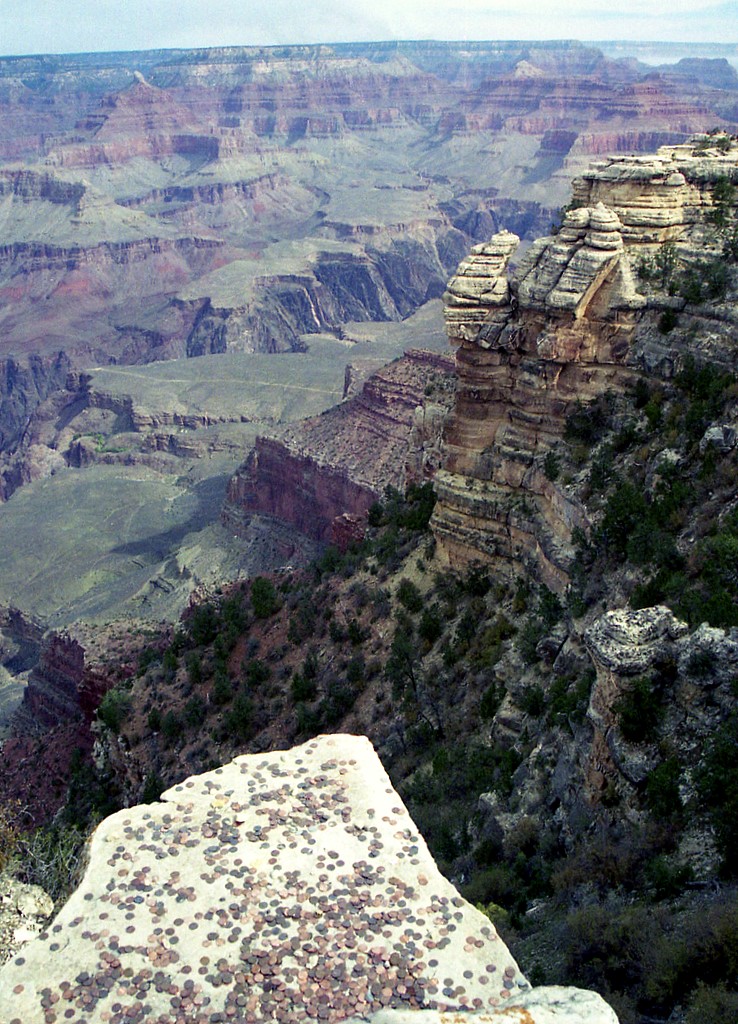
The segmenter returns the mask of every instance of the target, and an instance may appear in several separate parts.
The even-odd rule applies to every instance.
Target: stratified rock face
[[[592,47],[573,42],[409,42],[240,48],[0,58],[0,360],[19,372],[11,396],[0,364],[0,453],[16,450],[33,409],[64,384],[52,367],[37,381],[31,359],[63,357],[77,371],[111,363],[138,363],[226,352],[302,351],[305,334],[338,329],[352,320],[399,320],[442,292],[444,281],[468,247],[504,225],[529,239],[539,232],[568,193],[570,179],[592,155],[652,149],[735,119],[735,74],[728,66],[656,76],[631,62],[611,60]],[[4,475],[3,495],[56,468],[37,453],[22,454]]]
[[[85,650],[79,642],[65,633],[51,632],[43,639],[38,662],[30,672],[15,725],[20,732],[44,730],[69,722],[91,720],[109,683],[85,665]]]
[[[254,452],[230,482],[223,518],[227,526],[240,530],[245,517],[256,513],[282,519],[316,541],[341,544],[362,529],[346,530],[345,514],[361,518],[389,485],[403,490],[406,483],[431,478],[440,464],[442,427],[452,398],[452,361],[445,356],[415,349],[369,377],[359,394],[321,415],[301,422],[277,438],[258,438]]]
[[[692,631],[664,605],[639,610],[619,609],[609,611],[594,622],[584,634],[585,643],[598,675],[591,693],[587,716],[594,732],[584,766],[586,785],[593,796],[600,795],[608,785],[615,786],[620,796],[627,800],[646,783],[649,775],[663,760],[660,744],[678,734],[681,759],[692,771],[719,723],[725,720],[734,708],[733,681],[738,671],[738,629],[714,628],[704,624]],[[646,680],[654,701],[661,707],[659,721],[650,734],[636,743],[623,734],[618,707],[621,700],[637,682]],[[709,837],[704,840],[703,857],[715,857]]]
[[[464,902],[436,867],[367,739],[334,735],[319,738],[291,751],[238,757],[227,766],[188,780],[163,794],[162,803],[123,810],[104,821],[93,836],[85,878],[44,935],[29,944],[0,972],[0,1016],[11,1024],[43,1024],[51,1007],[60,1019],[88,1022],[119,1021],[202,1024],[231,1019],[258,1021],[347,1020],[387,1008],[504,1011],[529,998],[529,985],[487,918]],[[600,1014],[586,1020],[615,1022],[599,1000]]]
[[[463,260],[447,288],[445,316],[450,342],[457,347],[457,400],[445,428],[445,460],[436,480],[438,500],[432,528],[450,561],[461,565],[477,558],[514,569],[528,565],[551,587],[560,591],[567,585],[573,528],[588,526],[585,509],[544,473],[544,458],[562,436],[566,416],[577,401],[586,402],[612,388],[621,389],[634,375],[630,353],[636,329],[648,310],[647,298],[637,290],[636,264],[644,255],[652,257],[660,245],[674,240],[685,246],[704,244],[706,219],[714,205],[714,183],[736,173],[738,149],[709,149],[709,139],[662,149],[653,157],[626,157],[601,162],[575,182],[573,203],[558,234],[533,242],[510,275],[506,265],[514,253],[516,237],[504,231]]]

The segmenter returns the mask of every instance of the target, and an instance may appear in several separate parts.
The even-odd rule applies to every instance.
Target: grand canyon
[[[0,1008],[20,1022],[69,1020],[278,1020],[285,997],[302,1017],[337,1021],[381,1013],[483,1011],[493,1019],[613,1022],[630,1023],[728,1021],[736,1011],[736,680],[738,676],[738,592],[735,585],[738,71],[723,54],[645,65],[633,51],[573,43],[423,43],[241,48],[0,58],[0,757],[0,868],[51,893],[59,911],[85,864],[84,880],[50,927],[21,951],[14,936],[41,930],[20,902],[1,929],[9,964],[0,975]],[[210,952],[241,932],[188,939],[184,958],[166,937],[203,919],[230,926],[243,914],[242,962]],[[226,915],[214,902],[224,849],[260,865]],[[379,873],[359,858],[341,890],[315,871],[290,819],[326,869],[360,855],[366,833]],[[148,880],[147,860],[176,851],[206,885]],[[305,901],[317,877],[331,895],[311,903],[307,932],[290,911],[276,922],[263,899]],[[104,901],[130,921],[131,942],[86,919],[85,901]],[[333,950],[358,944],[349,985],[345,958],[296,951],[327,936]],[[163,926],[150,935],[132,908],[145,901]],[[348,919],[347,898],[371,932],[364,948]],[[274,963],[260,945],[272,927],[284,942]],[[136,867],[131,881],[110,881],[118,860]],[[386,890],[377,875],[408,857]],[[388,771],[381,801],[366,780]],[[457,950],[452,915],[469,936]],[[202,982],[185,975],[202,954]],[[251,805],[233,797],[247,780]]]

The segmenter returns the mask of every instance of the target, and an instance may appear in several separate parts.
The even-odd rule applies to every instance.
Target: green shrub
[[[557,480],[560,474],[560,458],[554,451],[550,451],[545,454],[543,465],[545,475],[547,479],[553,482]]]
[[[297,645],[314,635],[316,626],[316,615],[317,609],[313,594],[311,594],[301,600],[290,616],[288,627],[287,637],[291,644]]]
[[[680,894],[693,878],[693,871],[690,865],[675,860],[663,855],[658,855],[645,865],[644,873],[646,885],[653,891],[656,900],[670,899]]]
[[[22,866],[18,874],[19,878],[26,883],[42,887],[52,897],[56,905],[67,898],[79,882],[84,864],[84,849],[87,837],[83,830],[74,825],[51,824],[40,828],[23,838],[21,844]]]
[[[721,230],[728,226],[732,212],[736,189],[734,184],[727,176],[722,175],[716,179],[713,188],[713,207],[707,218]]]
[[[706,985],[701,983],[692,996],[686,1016],[684,1020],[685,1024],[727,1024],[738,1020],[738,992],[727,988],[725,984],[715,985]]]
[[[176,675],[178,667],[178,657],[175,649],[170,646],[164,653],[162,659],[162,665],[165,675],[168,680],[174,679]]]
[[[691,677],[698,678],[707,678],[713,675],[716,665],[716,656],[713,651],[705,648],[701,648],[692,652],[687,662],[686,667],[687,672]]]
[[[362,645],[369,636],[369,632],[363,628],[361,626],[357,619],[353,618],[348,622],[347,629],[347,637],[352,646],[356,647]]]
[[[357,690],[347,682],[337,679],[333,679],[328,684],[326,695],[320,703],[319,712],[322,723],[329,727],[335,726],[352,708],[356,700]]]
[[[211,644],[217,634],[218,624],[218,616],[215,608],[210,602],[196,606],[191,613],[188,624],[189,632],[193,642],[198,646]]]
[[[689,270],[681,277],[679,288],[679,294],[688,304],[699,304],[702,300],[702,277],[694,270]]]
[[[254,615],[261,620],[273,616],[280,607],[279,597],[273,583],[265,577],[256,577],[251,583],[251,599]]]
[[[654,738],[662,713],[660,697],[651,680],[646,677],[639,677],[631,682],[628,688],[615,702],[614,710],[618,718],[618,724],[623,737],[630,742],[636,743],[649,741]]]
[[[616,485],[606,504],[601,529],[601,535],[607,547],[615,554],[624,555],[632,532],[648,517],[648,508],[646,500],[641,491],[628,481],[619,481]]]
[[[157,708],[153,708],[148,714],[147,719],[147,723],[150,729],[154,732],[158,732],[161,728],[162,716],[161,711]]]
[[[434,644],[440,637],[443,631],[443,622],[438,605],[434,605],[424,610],[418,625],[418,635],[430,645]]]
[[[423,598],[417,586],[410,579],[404,578],[400,582],[396,592],[396,596],[401,605],[409,612],[416,613],[420,611],[423,607]]]
[[[234,691],[233,683],[224,668],[218,668],[215,673],[213,687],[211,693],[211,698],[216,705],[224,705],[228,703],[233,699]]]
[[[658,329],[661,334],[665,335],[671,332],[678,324],[678,313],[672,308],[668,308],[663,311],[658,321]]]
[[[291,683],[291,694],[295,702],[302,702],[311,701],[317,694],[317,685],[314,676],[307,676],[302,672],[297,671],[293,676]]]
[[[239,741],[244,741],[250,738],[253,733],[253,704],[247,693],[239,691],[230,710],[225,717],[225,723],[228,734]]]
[[[144,649],[139,658],[137,674],[140,678],[153,662],[154,663],[161,660],[161,652],[153,646],[149,646]]]
[[[352,686],[357,687],[363,683],[366,669],[365,661],[363,655],[359,655],[351,659],[348,664],[346,670],[346,676],[347,680]]]
[[[678,258],[676,246],[673,242],[669,241],[660,246],[654,258],[654,266],[659,283],[662,288],[667,289],[671,283],[677,266]]]
[[[296,708],[296,731],[298,734],[310,737],[318,734],[321,729],[321,718],[318,709],[303,703],[299,703]]]
[[[204,700],[198,695],[194,695],[188,701],[184,709],[184,719],[185,723],[188,728],[196,728],[202,726],[206,715],[206,706]]]
[[[15,808],[11,806],[0,807],[0,873],[10,871],[16,866],[16,862],[21,834],[14,812]]]
[[[493,683],[485,690],[480,703],[480,716],[483,721],[491,721],[495,716],[504,698],[505,693],[504,686]]]
[[[468,571],[464,577],[462,583],[463,587],[467,594],[473,597],[483,597],[489,592],[491,585],[491,579],[488,571],[483,565],[475,564]]]
[[[188,680],[191,686],[198,686],[202,681],[202,663],[199,655],[193,652],[188,655],[186,659],[186,664],[188,676]]]
[[[167,741],[172,742],[180,737],[184,730],[184,724],[182,719],[174,711],[170,710],[163,715],[161,726],[161,732]]]
[[[269,666],[259,659],[250,659],[244,663],[243,668],[245,685],[251,690],[257,689],[263,684],[269,680],[271,673]]]
[[[703,803],[709,814],[726,870],[732,874],[738,873],[738,711],[734,713],[719,726],[709,744],[694,778]]]
[[[519,633],[517,639],[517,648],[525,664],[530,665],[536,664],[540,659],[537,650],[538,643],[546,635],[546,628],[544,622],[538,617],[529,617]]]
[[[560,718],[572,719],[576,723],[584,720],[588,706],[591,689],[595,679],[594,669],[586,670],[581,676],[555,676],[549,688],[549,718],[553,722]]]
[[[658,819],[667,820],[680,814],[683,808],[682,802],[679,791],[679,784],[681,769],[678,759],[674,755],[658,766],[649,774],[646,784],[646,802],[653,815]]]
[[[146,776],[140,799],[140,803],[148,804],[153,803],[158,801],[165,787],[158,773],[152,772]]]
[[[97,711],[98,719],[114,733],[118,733],[123,723],[130,713],[132,708],[132,698],[128,691],[117,688],[113,688],[104,695]]]
[[[544,691],[540,686],[534,685],[526,688],[521,697],[519,703],[522,710],[531,716],[536,718],[543,714],[546,704]]]
[[[570,442],[578,442],[591,446],[600,440],[609,427],[613,404],[613,397],[608,393],[598,397],[586,406],[578,400],[575,406],[565,419],[564,438]]]

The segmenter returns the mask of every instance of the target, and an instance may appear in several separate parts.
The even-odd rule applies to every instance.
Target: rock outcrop
[[[367,739],[357,737],[321,737],[291,751],[237,757],[231,764],[188,780],[163,794],[161,803],[122,810],[101,824],[92,838],[85,878],[44,934],[28,944],[0,971],[0,1011],[9,1024],[31,1024],[59,1020],[209,1024],[230,1019],[343,1021],[389,1012],[379,1020],[409,1020],[404,1011],[432,1011],[429,1020],[458,1020],[458,1011],[477,1011],[480,1020],[543,1024],[553,1021],[616,1024],[616,1017],[597,995],[569,989],[532,990],[488,919],[461,899],[437,869]]]
[[[420,482],[433,476],[439,464],[442,427],[453,393],[453,365],[449,357],[415,349],[369,377],[358,394],[320,415],[303,421],[274,438],[258,437],[254,451],[230,482],[222,520],[237,532],[252,514],[268,515],[287,522],[315,541],[344,544],[347,538],[361,533],[362,518],[388,485],[403,490],[408,482]],[[349,531],[344,516],[358,517],[358,521]]]
[[[53,912],[53,900],[41,887],[24,884],[4,872],[0,877],[0,961],[4,962],[17,952],[19,948],[32,939],[37,937]]]
[[[50,632],[41,642],[38,662],[31,670],[18,714],[18,726],[22,732],[25,724],[33,730],[53,728],[63,723],[85,720],[91,721],[103,695],[109,684],[104,677],[85,664],[85,649],[76,639],[65,633]]]
[[[583,772],[592,795],[598,797],[610,784],[624,801],[632,803],[635,794],[642,791],[650,774],[663,760],[658,744],[678,735],[680,758],[694,770],[719,723],[729,715],[733,707],[732,683],[738,670],[738,629],[723,630],[704,624],[690,632],[689,627],[663,605],[640,610],[620,609],[609,611],[594,622],[585,633],[584,642],[598,674],[586,713],[594,731]],[[623,728],[621,718],[622,702],[639,682],[648,694],[649,710],[653,718],[651,729],[644,728],[637,742]],[[702,834],[702,860],[715,856],[710,835]],[[690,783],[683,793],[694,796]]]
[[[655,157],[624,157],[600,162],[574,183],[572,203],[557,234],[532,243],[511,273],[506,269],[516,250],[516,236],[501,231],[462,262],[447,288],[445,317],[450,341],[457,349],[457,399],[445,429],[445,460],[435,482],[439,498],[432,526],[449,560],[456,565],[480,559],[515,570],[527,564],[551,588],[561,591],[567,585],[573,528],[589,529],[586,510],[546,468],[545,460],[562,438],[566,417],[577,405],[631,382],[638,366],[659,361],[672,371],[678,355],[652,352],[658,343],[635,341],[647,335],[650,302],[636,274],[642,260],[652,259],[662,245],[675,242],[688,254],[697,245],[709,245],[709,219],[716,206],[716,184],[736,174],[738,151],[733,144],[711,147],[708,136],[688,144],[663,147]],[[653,305],[663,310],[663,298]]]

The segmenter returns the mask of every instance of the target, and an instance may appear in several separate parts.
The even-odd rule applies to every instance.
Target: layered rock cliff
[[[719,147],[706,136],[691,144],[662,148],[656,157],[626,157],[600,162],[574,182],[572,203],[557,234],[534,242],[508,272],[519,239],[508,232],[499,233],[463,260],[448,287],[445,313],[449,339],[457,349],[458,395],[445,429],[445,458],[435,483],[439,499],[434,516],[434,531],[452,565],[481,559],[513,572],[528,564],[554,591],[567,587],[573,529],[588,530],[587,509],[571,488],[561,483],[546,462],[562,438],[567,414],[611,389],[621,391],[645,368],[672,374],[689,349],[677,350],[675,339],[659,343],[653,320],[670,304],[669,296],[654,294],[643,281],[648,261],[694,259],[696,252],[718,254],[722,242],[713,225],[722,183],[738,176],[738,149],[723,136]],[[724,334],[730,310],[698,308],[693,315],[712,322],[712,330]],[[680,310],[686,301],[674,299]]]
[[[691,74],[655,75],[580,44],[497,44],[415,43],[273,48],[228,48],[192,51],[12,58],[0,61],[0,220],[4,232],[0,248],[1,356],[31,375],[30,356],[53,360],[61,350],[78,370],[110,362],[136,363],[237,350],[279,352],[303,348],[305,333],[340,330],[350,319],[399,319],[441,292],[448,275],[471,243],[489,235],[490,224],[535,238],[567,192],[569,177],[595,153],[636,151],[684,139],[687,132],[710,127],[732,116],[732,79],[698,65]],[[34,385],[17,382],[13,399],[0,381],[8,406],[31,414],[37,402]],[[22,421],[0,425],[2,449],[18,444]]]
[[[273,438],[260,437],[246,463],[231,480],[223,513],[224,523],[235,530],[254,513],[282,519],[316,541],[345,544],[348,538],[360,536],[367,511],[389,485],[402,491],[409,482],[420,482],[433,476],[440,462],[441,430],[453,394],[452,363],[448,357],[416,349],[371,375],[358,394],[318,417],[305,420]]]

